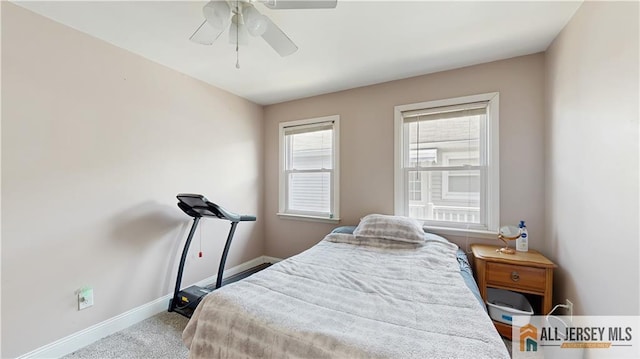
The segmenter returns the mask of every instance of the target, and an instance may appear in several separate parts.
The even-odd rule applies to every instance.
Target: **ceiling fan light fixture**
[[[229,28],[229,43],[235,45],[248,45],[248,35],[247,28],[242,20],[242,17],[237,14],[234,14],[231,20],[231,24]]]
[[[229,25],[229,21],[231,10],[227,2],[225,1],[211,1],[203,7],[203,13],[206,20],[209,25],[216,29],[221,30],[225,29]]]
[[[265,16],[261,14],[252,6],[248,6],[243,9],[243,16],[245,24],[249,33],[253,36],[262,36],[267,30],[268,26],[268,22]]]
[[[312,9],[335,8],[338,0],[211,0],[204,6],[203,10],[205,21],[201,23],[189,39],[199,44],[210,45],[219,38],[222,33],[229,29],[229,43],[235,45],[236,57],[236,67],[239,68],[239,45],[246,45],[248,41],[248,35],[259,36],[275,51],[282,57],[291,55],[298,50],[297,45],[268,17],[260,13],[254,6],[254,2],[262,2],[267,8],[278,9]]]

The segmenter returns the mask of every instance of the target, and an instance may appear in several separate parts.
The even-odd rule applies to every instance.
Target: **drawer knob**
[[[511,271],[511,277],[512,281],[516,282],[519,281],[520,277],[518,272],[517,271],[513,271],[512,273]]]

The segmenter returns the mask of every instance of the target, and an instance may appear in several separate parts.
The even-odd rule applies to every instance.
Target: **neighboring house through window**
[[[279,215],[312,219],[336,221],[339,219],[339,186],[338,145],[339,115],[319,118],[280,123],[280,172]]]
[[[459,170],[455,171],[442,171],[442,199],[470,201],[474,202],[479,201],[480,187],[480,175],[478,171],[469,171]],[[468,165],[475,166],[479,166],[479,159],[477,155],[477,151],[443,153],[442,158],[444,166],[464,166]]]
[[[479,231],[497,231],[499,219],[498,116],[498,93],[479,95],[399,106],[395,106],[395,212],[399,215],[404,215],[423,220],[426,227]]]
[[[422,179],[421,172],[416,171],[412,171],[408,173],[409,177],[408,179],[409,191],[409,201],[422,201]]]

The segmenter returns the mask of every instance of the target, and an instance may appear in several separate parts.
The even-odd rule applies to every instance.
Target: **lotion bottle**
[[[520,231],[521,233],[519,238],[517,238],[516,243],[516,249],[517,251],[526,252],[528,251],[528,231],[526,227],[525,223],[526,222],[521,220],[519,225]]]

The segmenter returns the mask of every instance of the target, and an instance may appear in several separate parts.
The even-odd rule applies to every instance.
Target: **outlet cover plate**
[[[78,310],[86,309],[87,308],[93,306],[94,302],[93,288],[83,288],[79,290],[78,295]]]

